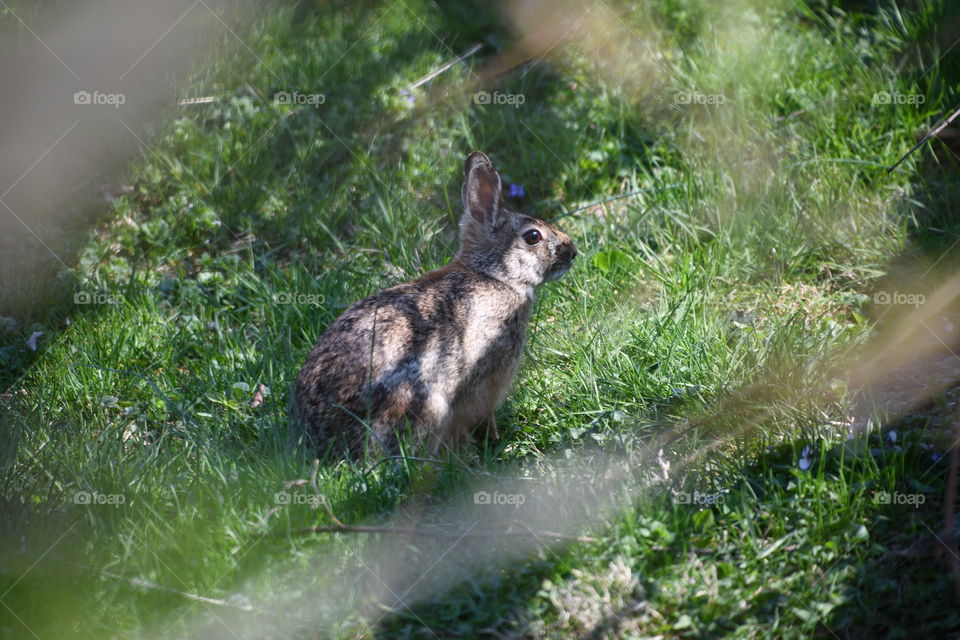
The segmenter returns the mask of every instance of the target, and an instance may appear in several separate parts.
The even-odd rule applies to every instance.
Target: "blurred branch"
[[[957,109],[947,118],[943,120],[935,127],[930,131],[915,145],[894,164],[888,168],[887,173],[891,172],[899,166],[908,157],[929,140],[934,137],[955,120],[960,114],[960,109]]]
[[[142,589],[160,591],[176,595],[205,604],[238,609],[245,611],[252,611],[253,607],[246,603],[236,603],[221,599],[212,598],[160,585],[139,577],[129,577],[113,573],[106,570],[98,569],[81,564],[70,562],[75,566],[86,570],[93,571],[105,577],[125,582]]]
[[[474,45],[459,57],[444,64],[414,82],[409,88],[411,90],[415,89],[425,84],[441,74],[479,51],[483,45],[479,43]]]
[[[327,533],[347,533],[388,534],[418,536],[432,538],[458,540],[464,538],[505,538],[514,537],[545,538],[581,542],[597,542],[596,538],[585,536],[578,536],[546,531],[473,532],[469,531],[460,533],[425,529],[414,527],[343,525],[339,526],[314,526],[293,530],[290,535],[297,536]],[[262,537],[268,534],[256,534],[256,537]]]

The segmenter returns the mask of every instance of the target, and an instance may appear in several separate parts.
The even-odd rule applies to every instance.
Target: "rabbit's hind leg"
[[[497,427],[495,414],[491,413],[490,417],[485,422],[485,435],[486,439],[492,442],[499,440],[499,435]]]
[[[421,442],[425,443],[428,450],[432,455],[452,453],[461,441],[461,435],[457,431],[453,413],[448,400],[443,393],[433,393],[427,397],[418,418],[419,431]]]

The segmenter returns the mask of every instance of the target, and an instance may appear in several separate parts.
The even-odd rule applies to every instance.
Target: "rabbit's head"
[[[470,269],[497,279],[526,294],[542,283],[559,278],[569,270],[578,251],[568,235],[542,220],[507,209],[503,204],[500,177],[485,154],[475,150],[465,160],[462,194],[464,212],[460,227],[461,245],[459,258]]]

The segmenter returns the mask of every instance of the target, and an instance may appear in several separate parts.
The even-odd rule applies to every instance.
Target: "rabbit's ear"
[[[487,156],[479,151],[474,151],[467,157],[464,167],[464,173],[465,181],[462,187],[462,199],[465,210],[475,219],[492,229],[498,228],[504,220],[501,205],[501,192],[502,188],[500,178]]]

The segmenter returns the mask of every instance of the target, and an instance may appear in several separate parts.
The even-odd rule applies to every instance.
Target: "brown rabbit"
[[[475,150],[465,161],[459,253],[450,263],[417,279],[372,295],[348,308],[321,336],[298,375],[294,389],[293,416],[321,454],[360,456],[366,451],[396,452],[400,430],[409,429],[416,440],[433,452],[460,444],[478,424],[486,425],[488,438],[497,439],[494,412],[512,383],[522,351],[536,286],[560,277],[570,269],[577,251],[568,235],[541,220],[505,209],[502,201],[500,177],[485,154]]]

